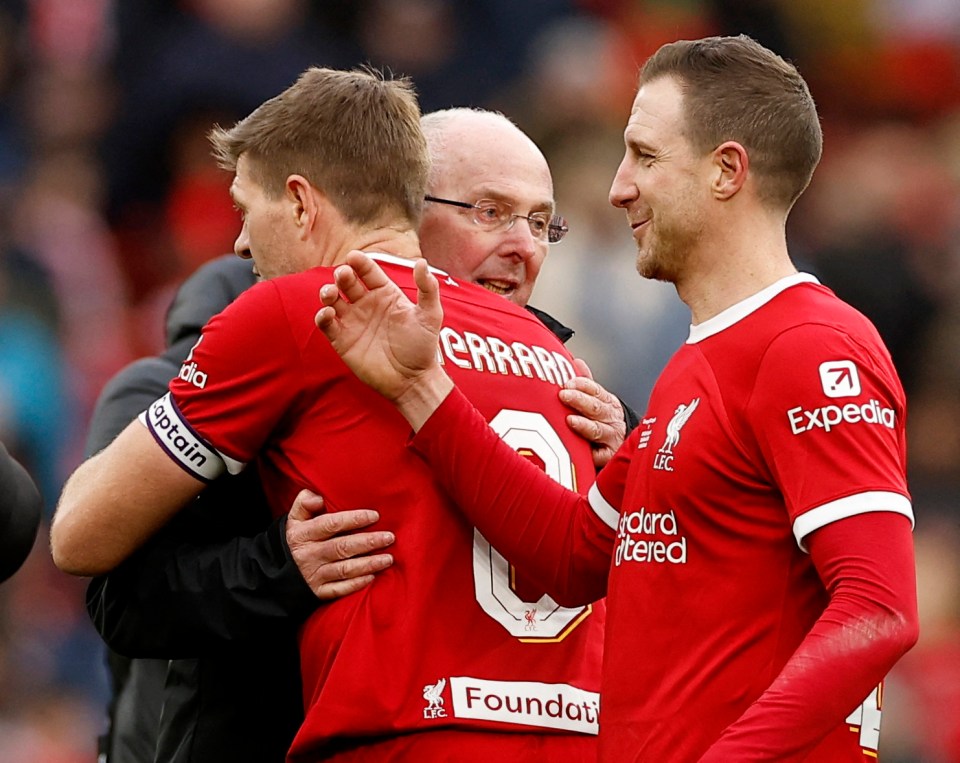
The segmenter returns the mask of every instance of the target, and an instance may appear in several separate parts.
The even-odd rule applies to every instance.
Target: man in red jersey
[[[237,471],[255,459],[273,513],[283,515],[303,487],[322,494],[329,510],[380,505],[381,526],[403,537],[391,548],[395,563],[362,593],[329,603],[309,618],[300,633],[305,719],[288,756],[291,761],[595,759],[603,605],[561,606],[543,593],[540,582],[515,575],[501,555],[457,513],[426,467],[406,447],[407,425],[389,405],[355,378],[311,323],[317,291],[351,249],[361,248],[375,255],[406,290],[414,293],[412,263],[419,255],[417,229],[429,162],[410,85],[364,73],[314,69],[230,130],[215,129],[212,139],[220,164],[236,172],[231,192],[244,217],[236,251],[250,253],[264,282],[250,288],[208,324],[165,394],[99,454],[82,465],[66,484],[50,537],[59,567],[76,574],[96,574],[115,566],[218,474]],[[590,446],[566,427],[568,411],[557,394],[575,375],[572,357],[536,317],[487,289],[437,272],[449,301],[450,319],[443,329],[443,360],[506,440],[569,488],[589,484],[595,471]],[[544,249],[563,233],[551,210],[517,204],[498,212],[501,227],[517,229]]]
[[[501,444],[435,361],[441,311],[437,281],[417,265],[418,303],[413,306],[363,253],[352,253],[322,294],[317,323],[352,368],[396,404],[417,432],[414,443],[470,520],[509,559],[569,606],[608,594],[600,743],[602,761],[873,761],[877,757],[883,676],[918,637],[910,500],[905,477],[905,397],[888,353],[871,322],[790,262],[784,224],[794,202],[807,185],[821,154],[821,133],[813,100],[796,68],[742,35],[665,44],[644,66],[625,134],[626,153],[613,181],[609,200],[625,211],[638,246],[637,269],[645,277],[671,281],[692,312],[692,331],[655,384],[646,414],[584,498],[549,481]]]
[[[350,520],[351,511],[322,514],[305,521],[278,517],[265,532],[248,538],[267,508],[256,499],[255,475],[249,470],[220,478],[146,545],[106,575],[92,579],[86,603],[95,627],[112,650],[109,657],[113,687],[109,731],[100,741],[110,763],[161,760],[171,763],[227,757],[235,763],[265,763],[283,759],[302,718],[299,664],[286,637],[318,606],[315,596],[329,600],[342,586],[359,586],[373,575],[349,579],[353,563],[365,573],[383,557],[371,553],[377,533],[324,540],[331,531],[327,524]],[[526,304],[549,248],[516,219],[482,218],[487,201],[515,208],[552,212],[554,205],[550,170],[539,148],[505,116],[485,110],[456,108],[426,114],[420,119],[431,161],[427,188],[430,196],[461,200],[456,204],[433,202],[425,207],[419,230],[421,250],[428,261],[458,278],[468,279],[530,310],[564,342],[574,332]],[[171,346],[161,358],[141,359],[111,381],[100,398],[87,444],[90,456],[103,448],[135,417],[166,390],[207,321],[256,281],[244,252],[209,263],[185,283],[167,317]],[[635,414],[590,379],[577,378],[581,416],[572,413],[567,422],[584,436],[592,437],[595,464],[610,456],[637,421]],[[353,552],[350,543],[367,553],[354,560],[342,559]],[[476,202],[479,209],[459,206],[464,198]],[[118,655],[164,658],[128,661]],[[265,707],[258,701],[263,695],[275,698]]]

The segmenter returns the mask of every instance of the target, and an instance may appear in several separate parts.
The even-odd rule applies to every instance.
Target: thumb
[[[583,359],[579,358],[573,358],[573,364],[578,376],[582,376],[592,380],[593,376],[589,367]]]
[[[303,489],[298,494],[293,504],[289,513],[289,519],[299,521],[305,521],[323,512],[324,508],[324,502],[321,496],[307,489]]]

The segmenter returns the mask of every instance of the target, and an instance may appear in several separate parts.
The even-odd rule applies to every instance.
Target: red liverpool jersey
[[[286,514],[300,488],[307,487],[324,496],[328,510],[373,507],[381,513],[379,528],[396,532],[395,563],[362,592],[320,606],[300,632],[306,718],[291,750],[291,760],[307,760],[377,738],[423,733],[435,756],[437,731],[462,730],[453,759],[592,760],[596,755],[603,604],[562,607],[512,567],[453,507],[425,464],[407,447],[409,427],[392,406],[353,377],[314,324],[320,285],[332,282],[332,269],[322,268],[257,284],[209,323],[166,395],[141,417],[173,459],[201,479],[213,479],[224,467],[233,471],[256,459],[274,514]],[[594,478],[590,448],[568,430],[557,390],[574,373],[569,353],[535,318],[497,295],[440,274],[445,319],[438,350],[447,371],[505,441],[567,487],[584,492]],[[416,291],[409,262],[378,256],[383,269],[415,300]],[[404,738],[404,755],[417,757],[415,736]],[[483,749],[471,749],[470,733],[483,733]]]
[[[620,457],[600,477],[590,501],[601,512],[619,508],[610,579],[602,745],[604,759],[620,759],[612,751],[631,749],[631,760],[695,760],[771,683],[827,605],[827,594],[802,545],[807,534],[833,521],[865,512],[894,511],[913,516],[905,479],[904,395],[887,351],[870,322],[809,277],[800,275],[784,280],[693,329],[689,340],[673,357],[653,389],[648,410]],[[809,757],[817,761],[861,761],[875,758],[879,729],[878,696],[876,692]]]
[[[865,513],[891,512],[913,518],[905,477],[904,395],[890,358],[872,324],[808,275],[787,278],[692,329],[688,342],[675,354],[655,385],[646,415],[599,477],[587,500],[547,483],[494,439],[461,395],[453,392],[413,440],[462,508],[514,562],[549,575],[543,583],[566,602],[588,601],[606,588],[608,606],[600,738],[600,761],[661,761],[695,763],[774,681],[828,605],[828,594],[804,548],[804,538],[835,521]],[[809,748],[812,723],[818,744],[806,760],[822,763],[876,760],[882,694],[876,689],[822,738],[818,706],[790,708],[798,735],[766,733],[763,749],[754,745],[730,760],[792,760]],[[802,701],[817,703],[818,677],[799,679],[803,664],[792,675]],[[481,474],[472,480],[465,464],[480,459],[497,471],[499,483],[495,490]],[[762,714],[752,720],[757,729],[783,722],[782,706],[776,720]],[[838,642],[826,651],[845,654],[845,645]],[[464,431],[464,437],[446,437],[454,428]],[[496,497],[498,511],[487,510]]]

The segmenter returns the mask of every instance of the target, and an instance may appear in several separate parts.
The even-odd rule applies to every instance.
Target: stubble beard
[[[638,252],[636,262],[637,272],[645,279],[672,283],[676,281],[681,267],[685,259],[682,249],[674,244],[650,236],[650,241],[646,243],[638,243]]]
[[[703,220],[698,218],[688,218],[682,221],[660,221],[652,224],[643,242],[638,242],[638,253],[636,263],[637,272],[645,279],[662,281],[675,284],[684,274],[693,252],[701,240],[704,228]]]

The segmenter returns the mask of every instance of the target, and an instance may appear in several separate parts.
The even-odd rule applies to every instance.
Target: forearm
[[[269,529],[252,538],[243,537],[201,546],[180,543],[162,536],[126,561],[112,573],[92,580],[87,593],[87,609],[98,632],[114,651],[132,657],[197,658],[242,641],[247,643],[279,628],[294,629],[317,605],[318,601],[302,577],[285,546],[282,519],[274,522]]]
[[[483,418],[458,390],[454,390],[421,428],[411,444],[431,465],[438,480],[468,519],[505,558],[541,585],[561,604],[571,606],[588,603],[605,595],[612,540],[608,530],[591,511],[585,498],[564,488],[527,460],[520,457],[496,435]]]
[[[164,454],[148,432],[138,421],[134,421],[105,449],[82,464],[68,480],[61,495],[51,530],[51,547],[55,563],[63,571],[76,575],[99,575],[110,571],[137,549],[202,489],[203,483],[189,475]]]
[[[915,643],[918,633],[912,545],[907,519],[895,514],[878,514],[846,519],[835,524],[850,523],[847,528],[822,528],[810,538],[811,553],[830,593],[830,603],[770,687],[724,734],[702,759],[704,763],[727,761],[801,761],[867,697],[901,656]],[[863,519],[873,524],[867,533]]]

